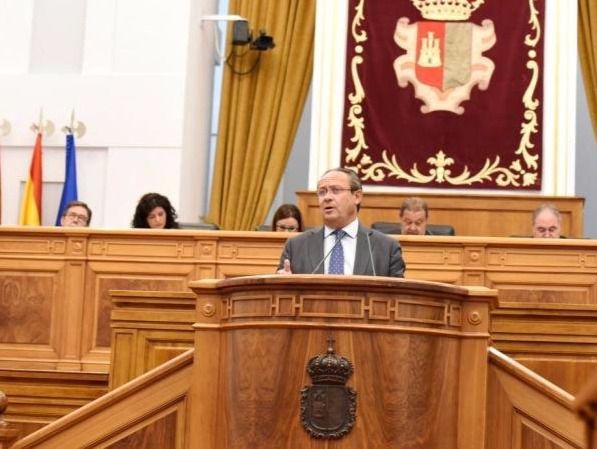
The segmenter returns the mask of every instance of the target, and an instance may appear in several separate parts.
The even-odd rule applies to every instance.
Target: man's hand
[[[292,273],[290,266],[290,261],[289,259],[285,259],[283,268],[277,271],[277,274],[287,275],[291,275]]]

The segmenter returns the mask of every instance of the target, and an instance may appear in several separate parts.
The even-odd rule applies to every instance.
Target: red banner
[[[459,0],[452,2],[441,0],[349,0],[350,11],[348,28],[342,165],[356,170],[365,184],[395,186],[516,190],[541,190],[542,135],[544,0]]]

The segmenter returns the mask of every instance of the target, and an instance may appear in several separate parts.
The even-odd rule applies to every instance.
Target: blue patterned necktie
[[[328,269],[328,274],[344,274],[344,255],[343,248],[341,240],[343,239],[346,234],[345,230],[339,229],[336,230],[331,233],[335,235],[336,239],[331,253],[330,262]]]

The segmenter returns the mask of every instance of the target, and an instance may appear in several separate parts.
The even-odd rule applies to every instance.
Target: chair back
[[[219,230],[219,226],[215,224],[211,223],[179,223],[180,229],[185,229],[206,230]]]
[[[455,230],[452,225],[436,224],[427,224],[427,235],[434,235],[455,236]],[[396,222],[376,222],[372,224],[372,228],[386,234],[401,234],[401,224]]]

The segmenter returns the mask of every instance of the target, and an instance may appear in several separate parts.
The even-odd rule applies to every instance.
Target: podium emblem
[[[312,379],[313,385],[304,387],[301,391],[301,420],[304,428],[313,438],[326,439],[338,439],[349,433],[356,421],[356,392],[351,388],[345,385],[348,379],[352,375],[353,369],[352,363],[345,357],[336,355],[333,344],[334,340],[329,337],[327,352],[311,358],[307,366],[307,371]]]

